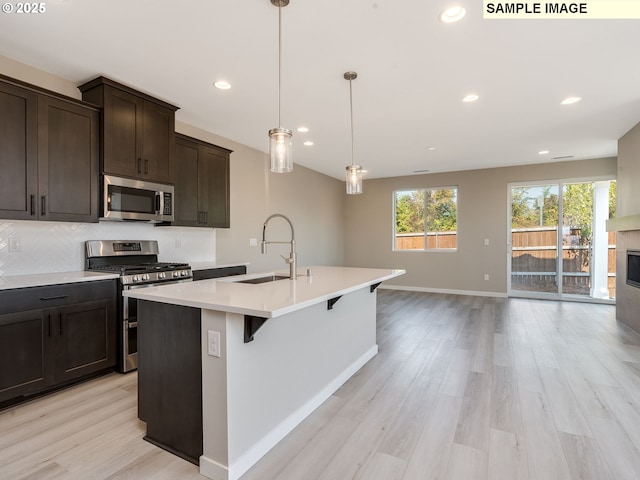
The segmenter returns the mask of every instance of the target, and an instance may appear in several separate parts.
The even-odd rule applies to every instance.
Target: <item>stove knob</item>
[[[134,282],[138,282],[139,281],[139,277],[136,275],[135,274],[132,278],[133,283]]]
[[[166,276],[165,272],[161,272],[157,274],[159,279],[164,279]]]
[[[175,279],[175,277],[179,277],[179,275],[180,275],[178,271],[174,271],[173,273],[172,271],[172,275]]]
[[[186,277],[187,276],[187,272],[185,271],[181,271],[180,274],[182,277]]]
[[[143,274],[142,276],[142,280],[144,281],[148,281],[149,279],[149,275],[147,274]]]

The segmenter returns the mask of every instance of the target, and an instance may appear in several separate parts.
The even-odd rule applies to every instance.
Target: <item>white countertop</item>
[[[64,272],[24,275],[0,276],[0,290],[4,290],[31,287],[61,284],[84,282],[119,278],[119,274],[113,274],[83,271],[76,271],[74,272]]]
[[[288,279],[258,284],[235,283],[239,280],[261,277],[275,273],[270,272],[159,286],[125,291],[123,295],[140,299],[198,308],[271,318],[283,315],[369,286],[404,274],[405,270],[340,267],[313,266],[298,268],[298,278],[294,281]],[[308,268],[313,272],[311,277],[305,276]]]

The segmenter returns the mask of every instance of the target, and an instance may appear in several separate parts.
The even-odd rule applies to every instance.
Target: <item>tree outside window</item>
[[[441,188],[437,189],[421,189],[398,191],[394,193],[394,219],[395,225],[394,250],[399,251],[412,250],[416,251],[435,250],[451,250],[457,248],[457,188]]]

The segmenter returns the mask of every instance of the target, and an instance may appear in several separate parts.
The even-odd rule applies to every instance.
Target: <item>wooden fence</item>
[[[457,231],[448,231],[444,232],[427,232],[427,249],[453,249],[457,248]],[[396,234],[396,250],[424,250],[424,243],[425,237],[424,233],[417,234],[413,233],[404,233],[402,234]]]

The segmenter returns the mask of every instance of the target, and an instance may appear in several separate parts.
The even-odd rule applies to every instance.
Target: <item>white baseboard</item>
[[[230,480],[229,472],[227,467],[209,458],[202,455],[199,459],[200,474],[210,479],[215,480]]]
[[[465,290],[443,289],[423,287],[403,286],[383,284],[378,288],[383,289],[395,290],[412,291],[430,293],[453,294],[458,295],[477,296],[501,298],[507,298],[507,294],[502,292],[472,291]]]
[[[290,415],[246,452],[232,465],[226,467],[204,456],[200,456],[200,474],[214,480],[237,480],[281,440],[323,403],[342,385],[371,359],[378,353],[378,346],[376,345],[362,355],[312,398]]]

